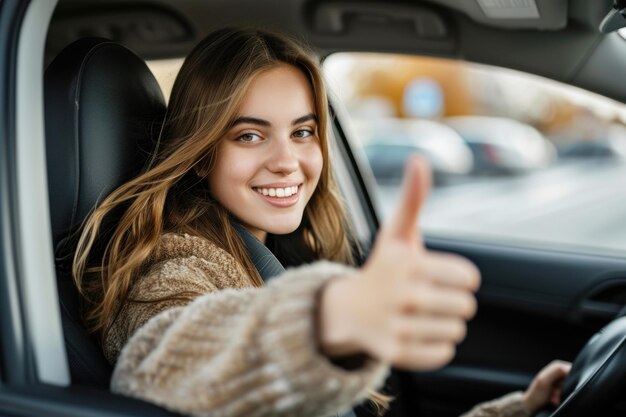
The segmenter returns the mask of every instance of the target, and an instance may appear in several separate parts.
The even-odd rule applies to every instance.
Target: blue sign
[[[437,117],[443,115],[444,105],[444,97],[442,89],[438,82],[430,78],[423,77],[412,80],[405,88],[403,98],[403,105],[405,113],[409,116],[428,118]]]

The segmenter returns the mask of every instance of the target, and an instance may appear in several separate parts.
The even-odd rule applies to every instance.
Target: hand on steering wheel
[[[584,417],[592,415],[604,416],[603,412],[611,410],[623,397],[623,393],[626,388],[626,315],[614,320],[593,336],[575,359],[570,372],[564,381],[561,396],[561,402],[557,409],[549,416],[553,417]]]
[[[568,362],[555,360],[542,369],[535,377],[529,387],[524,394],[523,402],[532,415],[542,408],[550,404],[558,407],[561,387],[564,380],[569,373],[572,365]]]

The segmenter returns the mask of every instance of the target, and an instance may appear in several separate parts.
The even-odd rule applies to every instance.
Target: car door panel
[[[494,245],[467,243],[442,239],[426,239],[429,249],[455,252],[470,259],[479,267],[482,277],[482,284],[477,296],[479,305],[476,317],[469,323],[467,337],[459,347],[455,358],[451,364],[442,370],[431,373],[400,373],[402,393],[411,392],[408,408],[419,415],[438,416],[458,416],[478,401],[488,400],[514,390],[525,389],[535,373],[553,359],[573,360],[578,352],[592,335],[615,315],[621,306],[615,299],[603,300],[614,295],[612,289],[621,290],[622,277],[626,275],[626,261],[615,257],[600,257],[555,251],[509,248]]]
[[[141,417],[145,416],[156,417],[176,417],[180,415],[168,411],[161,407],[142,401],[113,394],[107,391],[86,387],[74,386],[70,388],[64,388],[40,384],[27,386],[6,388],[0,390],[0,416],[24,416],[77,417],[94,416],[103,417]]]

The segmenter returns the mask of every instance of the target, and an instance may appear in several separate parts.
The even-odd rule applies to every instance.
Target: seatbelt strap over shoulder
[[[240,224],[236,222],[232,221],[232,225],[237,231],[247,249],[247,252],[252,262],[263,280],[266,284],[272,278],[282,273],[285,269],[279,261],[269,249],[251,233]]]

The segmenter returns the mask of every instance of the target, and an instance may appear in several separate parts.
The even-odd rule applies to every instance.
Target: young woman
[[[384,407],[389,399],[377,392],[391,366],[414,370],[429,370],[443,366],[453,357],[455,345],[465,336],[465,321],[474,315],[479,273],[473,265],[461,257],[424,250],[415,224],[430,184],[430,174],[424,162],[415,157],[407,166],[404,195],[394,220],[383,228],[363,268],[355,268],[353,242],[332,174],[328,145],[329,117],[326,94],[319,66],[310,52],[286,38],[260,31],[225,29],[211,34],[188,55],[175,82],[158,149],[143,174],[114,191],[87,219],[74,256],[74,277],[86,303],[85,321],[91,330],[100,336],[106,356],[115,366],[112,391],[154,402],[172,410],[193,415],[230,416],[281,415],[324,416],[345,411],[367,398]],[[472,410],[469,415],[523,416],[545,405],[568,366],[554,364],[546,368],[525,393],[515,393]],[[237,225],[267,245],[285,266],[295,266],[265,286],[248,255]]]

